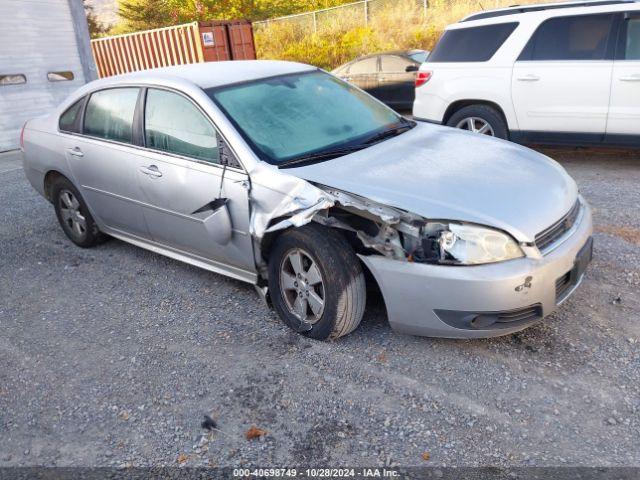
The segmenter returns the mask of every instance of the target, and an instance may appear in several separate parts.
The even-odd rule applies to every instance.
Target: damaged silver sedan
[[[391,327],[403,333],[458,338],[490,337],[519,331],[554,311],[579,286],[592,254],[591,210],[564,169],[546,156],[504,141],[405,119],[362,91],[314,67],[296,63],[257,61],[212,63],[175,67],[98,80],[83,87],[51,115],[28,122],[22,133],[24,169],[33,187],[52,203],[64,233],[79,247],[91,247],[111,236],[167,256],[256,285],[288,326],[315,339],[336,338],[354,331],[363,317],[367,292],[381,291]]]

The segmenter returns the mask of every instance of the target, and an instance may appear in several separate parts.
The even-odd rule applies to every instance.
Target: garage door
[[[25,121],[48,112],[74,90],[85,83],[73,22],[68,0],[28,0],[12,1],[0,0],[0,152],[18,148],[20,130]]]

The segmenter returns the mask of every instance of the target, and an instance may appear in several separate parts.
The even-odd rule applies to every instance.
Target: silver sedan
[[[489,337],[519,331],[554,311],[579,286],[592,253],[590,208],[573,181],[558,163],[540,154],[508,142],[405,119],[365,93],[317,68],[297,63],[265,61],[196,64],[109,78],[87,84],[50,115],[29,121],[22,132],[25,172],[33,187],[52,203],[63,231],[79,247],[93,247],[110,236],[196,266],[254,284],[289,327],[315,339],[337,338],[356,329],[364,313],[368,283],[376,284],[383,297],[391,327],[402,333],[459,338]]]

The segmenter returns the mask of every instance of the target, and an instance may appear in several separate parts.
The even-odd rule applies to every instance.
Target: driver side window
[[[209,120],[191,101],[179,94],[165,90],[149,89],[147,93],[145,109],[145,143],[148,148],[193,158],[199,160],[217,164],[220,163],[217,132]]]

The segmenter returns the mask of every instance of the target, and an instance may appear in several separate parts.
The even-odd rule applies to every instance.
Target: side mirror
[[[413,65],[408,65],[405,69],[406,72],[416,72],[419,70],[419,66],[417,65],[411,64]]]

